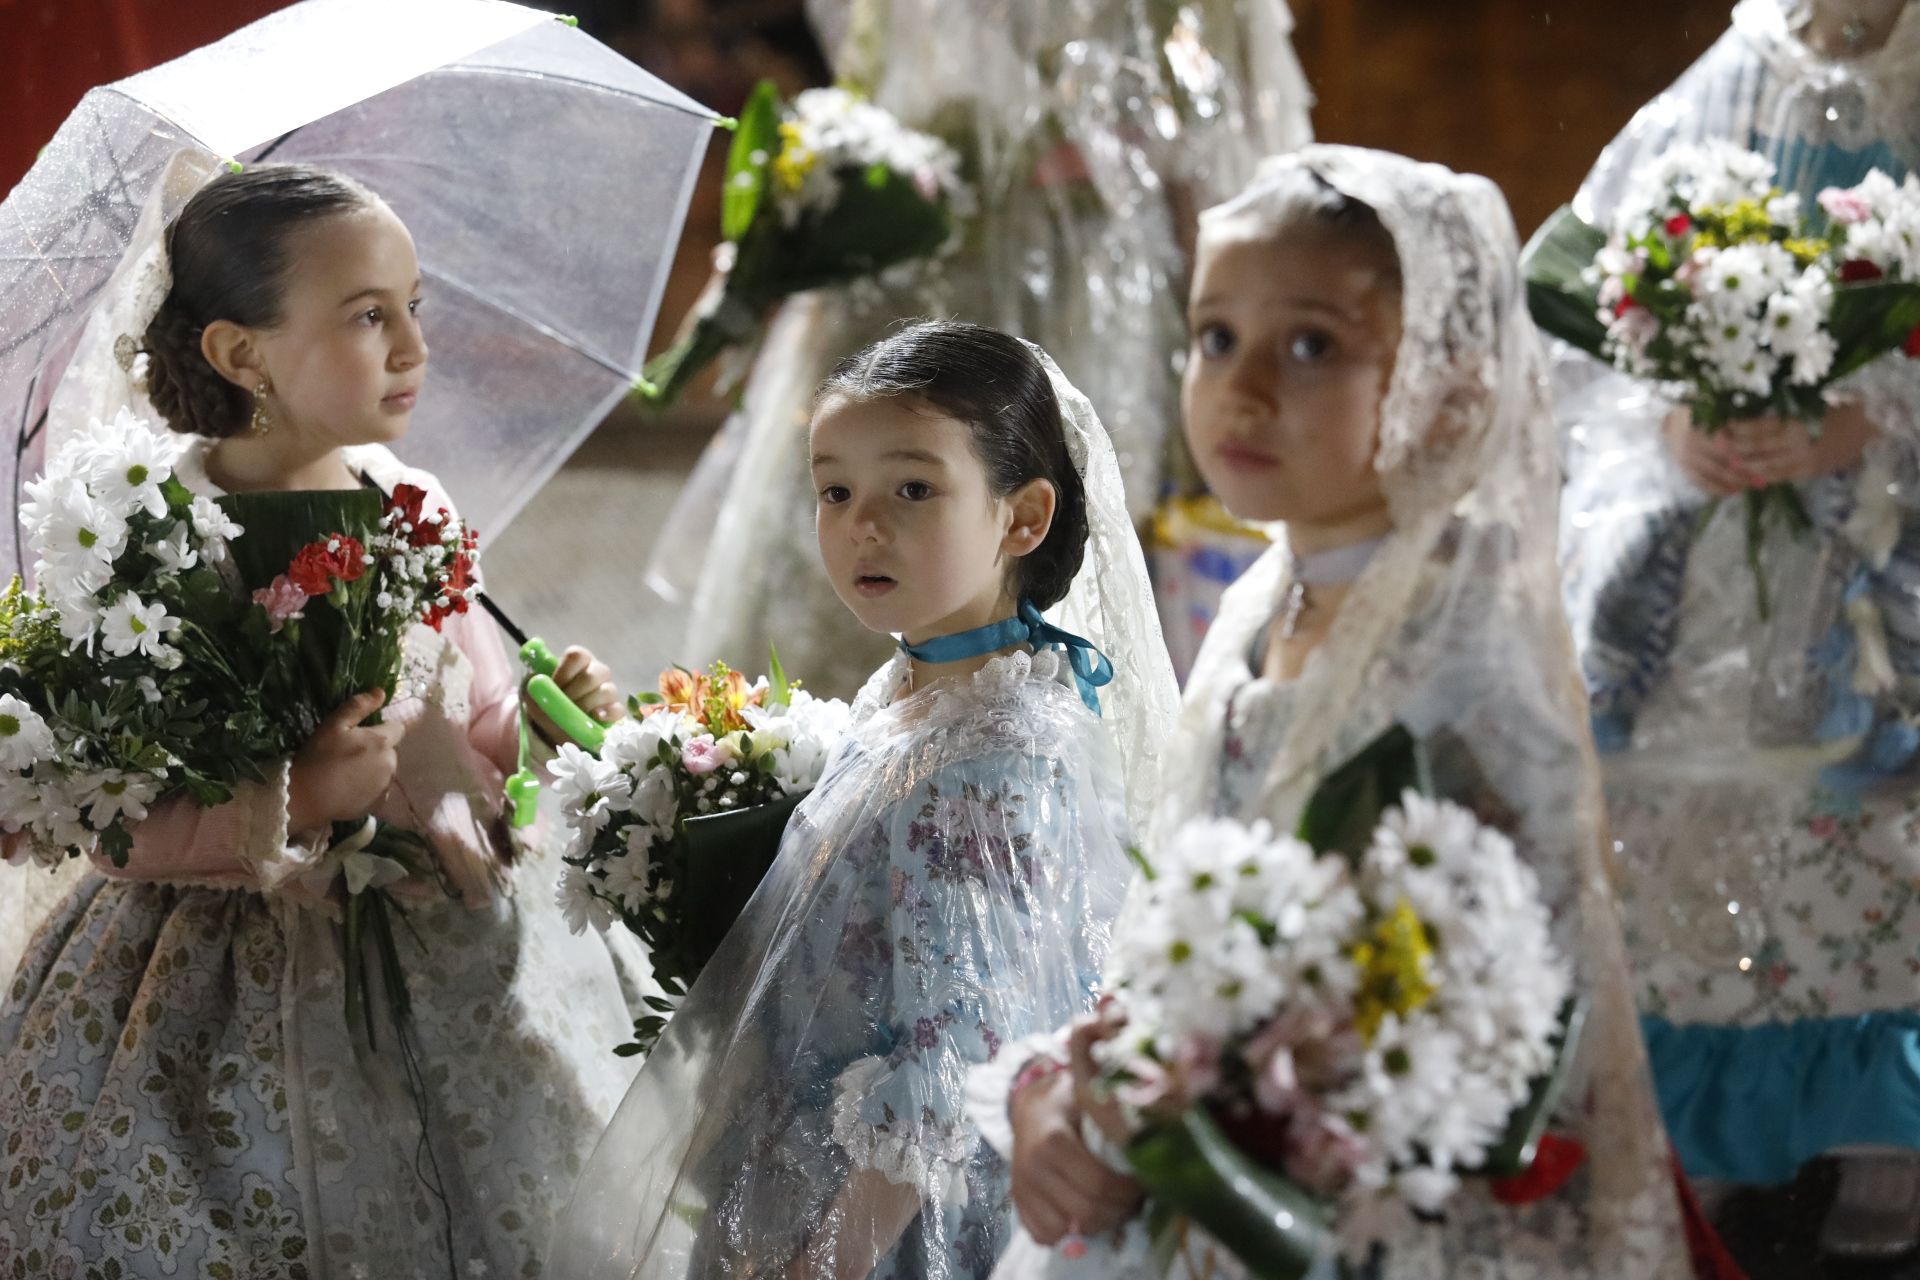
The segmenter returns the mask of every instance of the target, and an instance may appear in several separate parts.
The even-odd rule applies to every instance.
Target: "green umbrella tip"
[[[237,160],[230,159],[225,162],[225,166],[229,172],[237,174],[243,172],[245,167],[243,163]]]
[[[578,16],[567,14],[556,15],[558,21],[568,26],[577,28],[579,24]]]
[[[737,131],[739,124],[737,117],[729,116],[717,116],[714,120],[715,127],[731,132]]]
[[[631,389],[634,394],[648,400],[654,400],[659,396],[660,388],[656,383],[643,376],[634,378]]]

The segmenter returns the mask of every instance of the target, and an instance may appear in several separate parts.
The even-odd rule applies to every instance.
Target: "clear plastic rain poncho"
[[[1910,888],[1920,871],[1911,836],[1912,770],[1920,738],[1920,365],[1894,353],[1842,381],[1833,394],[1859,401],[1879,432],[1859,465],[1796,485],[1815,527],[1803,537],[1775,528],[1762,552],[1773,607],[1760,618],[1738,499],[1706,521],[1709,500],[1677,467],[1660,431],[1668,405],[1653,388],[1558,345],[1552,372],[1568,476],[1562,535],[1567,599],[1605,766],[1609,812],[1624,872],[1628,946],[1667,1122],[1690,1173],[1751,1182],[1789,1181],[1802,1161],[1842,1141],[1920,1141],[1920,1077],[1907,1064],[1920,1044],[1920,981],[1910,963],[1920,908]],[[1883,49],[1849,61],[1821,57],[1795,38],[1784,0],[1744,0],[1729,31],[1604,150],[1573,204],[1580,216],[1604,228],[1639,170],[1672,145],[1719,139],[1754,148],[1775,162],[1780,185],[1809,201],[1828,185],[1853,186],[1874,166],[1899,180],[1920,157],[1920,8],[1909,4]]]
[[[1308,91],[1288,39],[1292,22],[1283,0],[1206,0],[1177,8],[1140,0],[816,0],[809,7],[842,81],[861,87],[909,126],[939,135],[960,150],[979,206],[956,253],[898,284],[802,296],[789,302],[770,330],[747,383],[743,403],[696,470],[649,574],[660,591],[691,606],[682,659],[696,664],[718,658],[751,668],[777,639],[784,664],[826,694],[850,694],[884,655],[885,639],[862,632],[836,600],[810,546],[813,500],[803,447],[810,397],[833,363],[879,337],[902,318],[929,315],[973,321],[1018,334],[1046,348],[1099,409],[1113,438],[1136,521],[1150,512],[1163,484],[1163,451],[1177,418],[1177,361],[1185,346],[1181,200],[1200,207],[1239,189],[1260,157],[1306,141]]]
[[[773,868],[668,1027],[585,1171],[550,1254],[549,1273],[575,1280],[775,1276],[806,1247],[851,1266],[863,1215],[887,1198],[907,1204],[905,1232],[882,1241],[874,1277],[986,1277],[1012,1226],[1006,1167],[965,1116],[967,1073],[1011,1042],[1060,1024],[1090,1007],[1112,925],[1134,871],[1125,849],[1161,760],[1157,744],[1177,715],[1177,698],[1111,449],[1089,405],[1053,371],[1076,461],[1086,476],[1092,532],[1084,568],[1051,618],[1111,656],[1116,679],[1100,691],[1101,718],[1090,713],[1058,651],[1002,655],[975,676],[901,696],[908,667],[900,656],[873,675],[855,703],[852,730],[791,822]]]
[[[1403,335],[1383,405],[1377,460],[1394,525],[1351,588],[1299,678],[1283,685],[1259,676],[1266,636],[1289,596],[1291,557],[1283,539],[1228,591],[1190,682],[1152,830],[1163,840],[1193,817],[1220,816],[1292,830],[1320,780],[1398,721],[1425,742],[1439,791],[1507,830],[1536,874],[1554,914],[1556,940],[1591,1007],[1571,1081],[1551,1127],[1585,1143],[1586,1161],[1560,1193],[1522,1208],[1496,1203],[1483,1180],[1467,1178],[1438,1223],[1393,1224],[1384,1277],[1564,1278],[1678,1280],[1692,1275],[1622,960],[1618,916],[1603,851],[1604,819],[1554,563],[1557,463],[1538,338],[1524,307],[1511,214],[1490,182],[1381,152],[1313,145],[1269,164],[1247,192],[1207,216],[1253,217],[1280,227],[1294,212],[1289,184],[1268,178],[1303,166],[1340,192],[1374,207],[1394,240],[1403,273]],[[1163,1275],[1136,1229],[1129,1259],[1102,1258],[1082,1276]],[[1004,1277],[1067,1276],[1028,1240],[1009,1251]]]

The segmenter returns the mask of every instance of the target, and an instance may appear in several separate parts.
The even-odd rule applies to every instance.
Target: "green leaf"
[[[721,234],[725,240],[736,243],[747,234],[762,206],[771,177],[772,162],[780,147],[780,110],[778,90],[771,80],[763,80],[756,86],[741,113],[730,144],[723,193]]]
[[[1158,1210],[1171,1209],[1192,1219],[1262,1280],[1304,1280],[1319,1259],[1334,1254],[1325,1210],[1311,1195],[1234,1145],[1208,1113],[1196,1106],[1174,1122],[1147,1130],[1126,1147],[1127,1159]]]
[[[1568,998],[1560,1013],[1560,1027],[1554,1041],[1556,1056],[1552,1068],[1531,1082],[1528,1099],[1511,1115],[1503,1137],[1489,1153],[1484,1165],[1471,1173],[1494,1178],[1514,1177],[1529,1170],[1534,1162],[1540,1139],[1544,1135],[1568,1080],[1589,1009],[1588,1000],[1577,996]]]
[[[1409,788],[1428,795],[1432,790],[1424,749],[1407,729],[1397,722],[1345,763],[1325,777],[1305,805],[1296,835],[1320,853],[1338,851],[1352,859],[1358,859],[1369,845],[1382,814]]]
[[[1920,324],[1920,283],[1879,281],[1836,286],[1828,327],[1838,346],[1838,354],[1827,381],[1837,380],[1880,357],[1901,348],[1912,331]]]
[[[1526,280],[1528,307],[1538,328],[1561,339],[1597,358],[1602,358],[1606,329],[1597,316],[1598,300],[1594,290],[1583,281],[1582,275],[1606,240],[1605,234],[1576,216],[1569,207],[1562,207],[1540,227],[1521,254],[1521,268]]]
[[[769,701],[772,706],[788,706],[791,699],[791,686],[778,654],[777,645],[770,644],[769,675]]]

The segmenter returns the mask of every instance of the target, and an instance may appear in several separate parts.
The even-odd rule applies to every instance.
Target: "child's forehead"
[[[294,231],[289,244],[290,279],[297,289],[303,283],[315,288],[328,288],[350,279],[359,287],[410,288],[419,268],[411,236],[397,217],[383,204],[375,204],[322,217]]]
[[[971,452],[969,426],[918,397],[904,395],[864,397],[835,390],[820,398],[809,425],[814,461],[859,461],[914,453],[950,463]]]
[[[1215,301],[1252,302],[1277,305],[1291,297],[1350,304],[1384,293],[1394,293],[1399,274],[1397,260],[1364,239],[1305,215],[1280,221],[1256,215],[1238,214],[1210,220],[1201,231],[1193,289],[1194,305]]]

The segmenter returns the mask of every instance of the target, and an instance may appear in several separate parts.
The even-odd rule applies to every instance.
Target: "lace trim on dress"
[[[862,1101],[892,1073],[885,1058],[871,1056],[856,1060],[837,1077],[831,1114],[833,1138],[857,1167],[873,1169],[895,1184],[917,1187],[927,1199],[946,1204],[965,1204],[967,1196],[965,1168],[979,1144],[979,1134],[965,1123],[940,1124],[927,1115],[917,1121],[895,1117],[889,1107],[887,1123],[873,1123],[861,1116]]]

